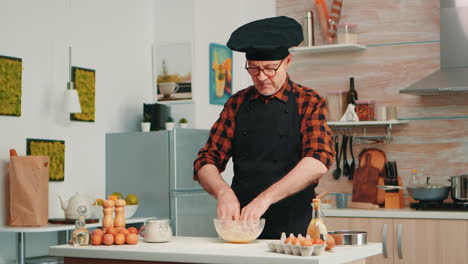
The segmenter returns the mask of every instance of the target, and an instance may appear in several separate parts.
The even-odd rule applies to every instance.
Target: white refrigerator
[[[171,131],[161,131],[122,133],[114,133],[106,134],[106,196],[117,191],[125,195],[133,193],[139,196],[140,205],[134,217],[147,217],[170,218],[174,235],[183,236],[217,236],[213,224],[213,220],[216,216],[216,200],[201,187],[198,182],[193,180],[193,164],[199,149],[203,147],[208,137],[209,131],[196,129],[175,129]]]

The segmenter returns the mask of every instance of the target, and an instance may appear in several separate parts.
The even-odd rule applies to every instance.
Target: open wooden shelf
[[[315,46],[299,47],[295,47],[290,49],[291,52],[300,53],[311,53],[316,54],[332,52],[343,52],[360,51],[365,50],[368,48],[366,46],[359,44],[332,44],[330,45],[321,45]]]

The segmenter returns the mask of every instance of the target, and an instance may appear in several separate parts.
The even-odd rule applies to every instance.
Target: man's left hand
[[[266,195],[262,193],[253,200],[241,210],[241,213],[240,220],[255,220],[260,219],[260,218],[267,210],[271,204],[270,200],[268,199]]]

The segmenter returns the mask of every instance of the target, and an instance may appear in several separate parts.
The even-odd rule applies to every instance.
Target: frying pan
[[[386,190],[399,189],[407,189],[409,193],[414,200],[425,201],[442,201],[448,198],[449,193],[451,188],[451,186],[434,185],[430,184],[430,179],[431,178],[427,177],[427,183],[424,185],[418,185],[406,187],[397,186],[381,185],[377,186],[377,188]]]

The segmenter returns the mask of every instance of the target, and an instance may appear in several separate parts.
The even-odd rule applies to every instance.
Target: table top
[[[124,260],[173,262],[206,263],[239,264],[249,263],[264,264],[282,264],[286,263],[291,264],[325,264],[346,263],[382,253],[382,243],[372,243],[362,246],[337,246],[331,251],[325,251],[319,256],[312,256],[306,257],[289,255],[278,253],[270,252],[267,245],[270,240],[257,240],[248,244],[234,244],[226,243],[219,238],[195,237],[173,237],[172,241],[167,243],[148,243],[140,240],[137,245],[85,246],[73,246],[69,245],[51,246],[48,253],[53,256],[85,258],[90,258]]]
[[[11,232],[18,233],[23,232],[27,233],[50,232],[59,231],[72,230],[76,228],[74,224],[69,225],[55,224],[48,224],[43,226],[37,227],[12,227],[8,226],[0,225],[0,232]],[[145,222],[146,220],[155,217],[146,217],[142,218],[132,218],[126,219],[126,224],[141,223]],[[88,228],[102,227],[102,219],[100,219],[99,223],[86,224],[87,229]]]

